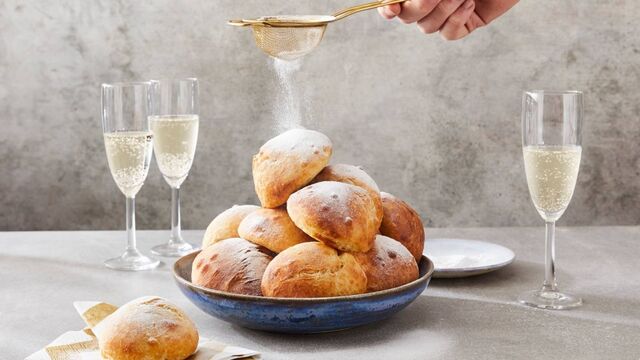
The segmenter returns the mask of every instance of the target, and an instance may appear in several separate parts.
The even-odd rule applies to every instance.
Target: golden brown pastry
[[[247,215],[256,210],[260,209],[260,207],[253,205],[234,205],[234,206],[224,211],[214,218],[207,228],[202,243],[202,247],[203,249],[221,240],[238,237],[238,227],[240,223]]]
[[[270,297],[283,297],[304,298],[327,297],[359,294],[365,292],[367,280],[365,273],[353,256],[348,253],[342,253],[324,244],[317,242],[308,242],[293,246],[278,254],[267,267],[262,280],[262,290],[264,295]]]
[[[380,233],[398,241],[408,249],[417,261],[420,261],[423,252],[425,235],[424,228],[419,214],[405,202],[388,193],[381,192],[381,195],[384,213],[382,223],[380,227]]]
[[[295,225],[315,239],[342,251],[355,252],[367,252],[371,247],[379,225],[376,215],[375,203],[367,191],[360,187],[344,183],[331,181],[325,181],[310,185],[292,194],[287,203],[287,210]]]
[[[212,289],[247,295],[261,296],[261,280],[268,263],[273,259],[273,254],[267,249],[240,238],[230,238],[216,243],[202,250],[193,261],[191,280],[196,285]]]
[[[255,188],[257,194],[263,207],[268,208],[276,208],[286,203],[289,195],[308,184],[328,163],[332,152],[332,144],[329,138],[320,132],[303,129],[294,129],[283,133],[266,142],[260,149],[259,153],[254,155],[252,168]]]
[[[334,181],[346,183],[361,187],[369,192],[375,204],[376,210],[376,216],[378,220],[378,228],[383,216],[383,212],[379,188],[375,181],[360,167],[344,164],[337,164],[335,165],[328,165],[314,178],[313,182],[330,181]]]
[[[283,207],[274,209],[260,209],[253,212],[246,217],[240,224],[238,231],[240,237],[254,243],[265,247],[275,253],[279,253],[290,247],[303,242],[312,241],[314,240],[295,225]]]
[[[184,360],[196,351],[199,337],[195,324],[184,312],[163,298],[157,297],[143,297],[134,300],[124,305],[103,320],[92,329],[97,338],[103,359],[114,360]]]
[[[367,253],[355,253],[353,254],[367,275],[367,292],[378,291],[393,288],[410,282],[418,278],[419,272],[417,264],[412,254],[399,242],[383,235],[377,235],[372,248]]]

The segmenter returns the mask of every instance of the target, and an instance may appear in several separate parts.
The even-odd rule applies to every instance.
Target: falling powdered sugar
[[[277,79],[277,84],[278,89],[273,108],[275,120],[275,129],[278,133],[295,128],[302,128],[302,122],[303,118],[302,105],[308,103],[296,79],[296,76],[302,64],[302,60],[300,59],[290,61],[273,58],[273,64]]]

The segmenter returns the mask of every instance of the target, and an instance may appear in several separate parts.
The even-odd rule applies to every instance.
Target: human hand
[[[403,3],[390,5],[378,8],[379,13],[386,19],[392,19],[396,17],[406,24],[417,23],[418,28],[425,34],[440,32],[443,37],[448,40],[456,40],[462,38],[478,28],[484,26],[510,9],[519,0],[409,0]]]

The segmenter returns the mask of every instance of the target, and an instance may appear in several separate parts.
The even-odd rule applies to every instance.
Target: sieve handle
[[[346,17],[362,11],[368,10],[384,6],[403,2],[407,0],[387,0],[385,1],[375,1],[363,4],[357,5],[347,8],[340,10],[333,14],[335,21],[342,19]]]
[[[251,24],[240,19],[233,19],[235,20],[231,20],[227,21],[227,24],[234,26],[242,27],[251,25]]]

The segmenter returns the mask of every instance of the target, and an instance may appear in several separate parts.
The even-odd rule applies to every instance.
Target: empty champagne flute
[[[174,80],[153,80],[151,87],[152,114],[150,118],[151,129],[154,135],[154,147],[156,161],[163,177],[171,188],[172,195],[171,216],[171,234],[167,243],[153,247],[152,253],[162,256],[181,256],[195,250],[195,246],[184,241],[181,234],[180,199],[180,187],[188,175],[192,165],[196,148],[199,127],[198,104],[198,81],[194,77]]]
[[[145,256],[139,252],[136,246],[135,219],[135,196],[142,187],[147,176],[153,148],[152,141],[152,134],[149,128],[148,112],[150,104],[149,92],[150,82],[134,82],[130,83],[102,84],[101,98],[102,102],[102,122],[104,142],[109,166],[113,178],[120,191],[126,196],[126,221],[127,243],[125,252],[121,256],[104,261],[105,265],[110,268],[120,270],[145,270],[152,269],[159,265],[160,261]]]
[[[519,302],[530,306],[547,309],[566,309],[582,305],[582,298],[558,291],[555,270],[555,222],[562,216],[573,196],[581,159],[581,133],[583,113],[583,94],[577,91],[526,91],[523,96],[522,122],[523,138],[523,152],[526,176],[530,194],[536,209],[546,223],[545,262],[545,279],[541,289],[519,295]]]

